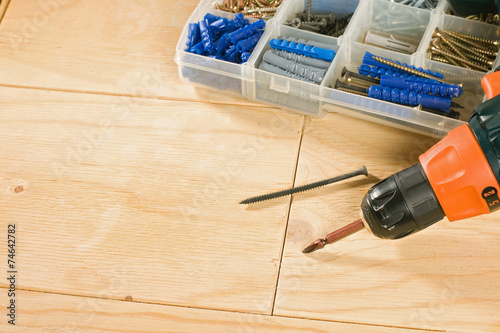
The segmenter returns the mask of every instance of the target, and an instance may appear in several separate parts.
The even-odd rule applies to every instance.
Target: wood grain
[[[295,196],[292,204],[274,313],[279,315],[407,327],[466,332],[498,332],[500,328],[500,291],[497,287],[500,276],[498,265],[500,258],[500,213],[452,223],[443,221],[415,235],[395,241],[377,239],[364,230],[310,255],[301,254],[301,249],[310,242],[359,218],[359,205],[365,193],[375,182],[417,162],[417,157],[434,143],[433,139],[335,114],[329,114],[324,120],[307,119],[305,128],[296,180],[298,184],[354,170],[365,164],[370,174],[369,178],[334,185]]]
[[[160,101],[23,89],[0,88],[3,118],[0,127],[1,146],[0,191],[1,230],[6,230],[8,223],[18,223],[20,288],[35,290],[121,299],[128,295],[139,301],[270,314],[275,289],[289,202],[287,198],[253,210],[237,203],[248,195],[292,186],[303,118],[277,110],[226,106],[172,101]],[[6,248],[6,237],[0,237],[0,248]]]
[[[405,330],[383,327],[369,326],[301,319],[208,310],[140,303],[132,301],[122,301],[22,291],[18,295],[20,304],[16,326],[17,331],[28,332],[160,332],[288,332],[314,332],[318,333],[325,332],[386,333],[414,333],[423,331]],[[5,332],[13,331],[13,327],[0,320],[0,331]],[[1,294],[5,294],[5,289],[0,289]],[[2,302],[2,307],[6,304]]]
[[[179,100],[187,100],[228,104],[257,105],[247,100],[228,95],[227,91],[214,92],[180,83],[178,69],[174,61],[176,45],[184,25],[198,3],[197,0],[176,1],[134,0],[115,0],[103,2],[96,0],[24,0],[12,1],[0,27],[0,84],[56,90],[94,92],[125,95],[139,97],[155,97]]]

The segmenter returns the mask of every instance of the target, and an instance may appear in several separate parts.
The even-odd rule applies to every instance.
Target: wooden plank
[[[12,2],[0,27],[0,69],[1,75],[0,84],[70,91],[103,92],[141,97],[149,96],[169,99],[252,105],[256,104],[242,98],[228,96],[227,91],[217,92],[200,89],[180,82],[177,66],[174,61],[176,45],[184,25],[198,3],[198,0],[175,1],[131,1],[114,0],[104,2],[96,0],[85,1],[73,0],[26,0]]]
[[[392,333],[401,332],[414,333],[423,331],[405,330],[383,327],[357,325],[311,320],[208,310],[139,303],[132,301],[120,301],[23,291],[18,291],[19,306],[16,310],[16,330],[24,332],[44,332],[48,331],[65,332],[205,332],[320,332]],[[13,331],[13,326],[8,324],[4,317],[0,322],[0,331],[9,332]],[[2,298],[2,307],[8,305],[3,301],[6,290],[1,288]]]
[[[466,332],[498,332],[500,328],[500,290],[497,286],[500,279],[498,264],[500,257],[500,213],[452,223],[443,221],[419,233],[397,241],[380,240],[364,230],[321,250],[307,255],[301,253],[302,248],[310,242],[359,218],[359,206],[366,191],[377,181],[418,162],[417,157],[435,143],[434,139],[336,114],[330,114],[322,120],[310,119],[306,122],[296,181],[297,185],[354,170],[365,164],[372,176],[295,195],[290,216],[274,314],[374,324]]]
[[[170,101],[164,101],[22,89],[0,88],[2,103],[0,185],[1,230],[7,230],[7,224],[17,223],[18,233],[19,288],[120,299],[128,295],[139,301],[264,313],[270,313],[273,300],[289,202],[286,198],[253,211],[238,203],[241,199],[258,192],[291,186],[297,157],[303,117],[271,109],[251,108]],[[0,237],[0,248],[6,248],[6,237]]]

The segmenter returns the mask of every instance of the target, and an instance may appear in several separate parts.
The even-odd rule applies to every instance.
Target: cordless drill
[[[460,220],[492,212],[500,208],[499,188],[500,174],[500,94],[500,70],[485,76],[481,83],[488,99],[475,109],[468,123],[462,125],[449,132],[447,136],[419,157],[420,163],[399,172],[375,184],[364,197],[361,206],[361,219],[352,223],[313,242],[302,251],[306,253],[314,251],[351,234],[365,227],[378,237],[386,239],[397,239],[417,232],[430,226],[447,216],[450,221]]]

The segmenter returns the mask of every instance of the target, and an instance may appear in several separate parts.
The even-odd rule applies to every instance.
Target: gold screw
[[[440,82],[445,82],[445,81],[433,75],[418,71],[413,69],[396,63],[380,57],[374,56],[373,55],[373,59],[381,63],[395,68],[406,72],[416,76],[423,77],[429,79],[436,79]]]
[[[448,30],[443,30],[443,32],[447,34],[473,46],[481,48],[483,46],[482,45],[476,43],[481,43],[489,45],[498,49],[498,41],[490,40],[465,34],[452,31]]]
[[[470,69],[484,71],[488,71],[492,67],[494,59],[487,57],[487,53],[491,55],[494,51],[488,50],[492,45],[486,46],[487,40],[478,38],[474,41],[463,36],[469,36],[462,34],[447,30],[442,31],[437,28],[436,27],[429,51],[431,55],[427,57],[433,60],[432,54],[435,54],[444,59],[435,60],[438,61],[445,60],[449,63]],[[470,46],[474,44],[474,48]],[[483,49],[483,52],[478,51]]]
[[[439,49],[433,46],[430,48],[431,52],[432,52],[451,58],[460,62],[464,64],[475,68],[481,71],[488,71],[489,69],[483,66],[471,61],[465,60],[455,55]]]
[[[482,53],[476,51],[477,49],[472,50],[471,48],[463,45],[456,41],[452,38],[448,39],[441,35],[441,40],[451,47],[453,51],[462,57],[467,60],[476,61],[490,67],[493,65],[493,59],[489,59]],[[456,48],[461,48],[463,51],[469,55],[466,56]],[[433,44],[435,46],[439,48],[437,45]]]
[[[266,19],[272,18],[277,10],[277,8],[281,3],[282,0],[273,0],[269,1],[265,0],[225,0],[220,4],[216,3],[215,6],[216,9],[228,12],[235,13],[242,13],[248,17]]]

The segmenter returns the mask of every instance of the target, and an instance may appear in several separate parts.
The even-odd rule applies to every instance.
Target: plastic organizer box
[[[312,0],[312,12],[335,12],[338,18],[354,13],[344,33],[337,38],[295,28],[284,24],[294,18],[296,14],[304,12],[308,0],[283,0],[273,18],[267,21],[264,32],[246,62],[239,64],[191,53],[186,51],[190,23],[196,23],[202,20],[207,13],[234,20],[235,14],[215,9],[215,3],[222,0],[202,0],[191,15],[184,28],[176,48],[175,60],[178,65],[181,80],[186,83],[238,95],[251,100],[277,106],[307,115],[320,117],[329,111],[348,114],[356,117],[439,137],[468,120],[474,108],[484,100],[484,93],[479,82],[486,73],[428,59],[427,50],[436,28],[453,31],[492,40],[499,40],[500,27],[447,14],[448,8],[446,1],[441,0],[434,10],[421,9],[385,0]],[[464,93],[454,100],[464,107],[460,111],[460,119],[455,119],[421,110],[414,107],[397,104],[334,89],[335,81],[340,78],[344,67],[356,71],[367,51],[376,55],[443,74],[448,82],[462,85]],[[278,38],[284,39],[291,37],[328,45],[335,50],[336,54],[320,84],[307,82],[259,69],[266,51],[270,50],[269,41]],[[390,50],[365,43],[365,37],[371,30],[387,34],[398,34],[415,41],[416,50],[410,54]],[[491,67],[496,68],[499,62],[498,56]],[[250,18],[250,23],[257,21]]]

